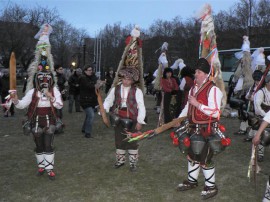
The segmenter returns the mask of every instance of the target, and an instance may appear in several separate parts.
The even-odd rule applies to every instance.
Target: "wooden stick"
[[[100,108],[100,112],[104,123],[108,128],[110,125],[109,121],[106,115],[106,112],[104,108],[102,98],[100,92],[100,90],[98,89],[96,89],[96,93],[98,102]]]
[[[9,68],[10,74],[10,89],[8,90],[16,90],[16,59],[15,54],[16,53],[12,52],[10,58]]]
[[[255,189],[255,193],[257,190],[257,172],[258,172],[257,168],[258,170],[257,165],[258,161],[257,163],[258,148],[257,147],[259,146],[254,146],[255,153],[254,151],[255,154],[254,159],[254,171],[253,169],[254,175],[254,179]]]
[[[185,118],[186,120],[186,117],[183,117],[175,119],[170,122],[159,127],[155,129],[154,128],[154,133],[157,134],[161,133],[173,127],[178,123],[181,123]]]

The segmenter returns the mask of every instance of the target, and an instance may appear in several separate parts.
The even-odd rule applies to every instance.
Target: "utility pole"
[[[99,39],[99,44],[100,42],[99,46],[100,44],[99,53],[99,70],[98,68],[99,76],[100,79],[101,75],[101,39]]]
[[[95,31],[95,36],[94,41],[95,39],[94,44],[94,62],[93,62],[95,65],[96,61],[96,33]]]
[[[252,21],[252,0],[249,0],[249,6],[248,4],[249,8],[249,14],[248,19],[249,17],[248,22],[247,36],[251,35],[251,31]]]
[[[85,64],[85,58],[86,54],[85,56],[86,52],[86,44],[84,44],[83,47],[83,67]]]

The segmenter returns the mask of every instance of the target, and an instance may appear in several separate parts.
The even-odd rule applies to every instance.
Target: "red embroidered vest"
[[[214,122],[217,122],[218,120],[217,118],[211,117],[205,114],[194,106],[190,104],[189,103],[188,114],[188,118],[190,122],[190,123],[201,124],[206,124]],[[201,87],[195,95],[194,94],[194,85],[191,89],[191,95],[195,97],[199,103],[208,106],[208,101],[209,93],[211,89],[214,85],[213,82],[209,81],[208,81]]]
[[[137,120],[138,112],[136,98],[136,87],[131,86],[131,87],[128,94],[126,103],[128,111],[129,117],[129,118],[133,120]],[[115,99],[114,104],[112,108],[113,111],[121,107],[121,85],[119,85],[115,87]]]
[[[37,89],[35,89],[32,96],[32,100],[28,108],[27,114],[26,114],[29,120],[31,120],[36,113],[37,109],[37,106],[40,98],[37,95],[37,91],[38,93]],[[51,110],[50,110],[54,116],[55,118],[56,116],[55,110],[52,104],[51,102]],[[54,92],[53,89],[49,91],[53,94],[51,95],[54,96]]]

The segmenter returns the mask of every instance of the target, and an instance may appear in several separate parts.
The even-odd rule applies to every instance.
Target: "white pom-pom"
[[[140,35],[140,29],[139,25],[135,25],[134,29],[133,29],[130,34],[133,38],[134,37],[138,38]]]
[[[167,51],[168,49],[168,43],[166,42],[164,42],[161,48],[161,51]]]

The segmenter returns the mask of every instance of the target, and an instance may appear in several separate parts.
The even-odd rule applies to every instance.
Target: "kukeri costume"
[[[202,20],[201,31],[201,36],[199,52],[200,58],[195,68],[208,75],[206,79],[202,82],[200,87],[196,82],[189,92],[189,96],[194,100],[200,104],[196,107],[188,102],[179,117],[183,117],[187,116],[189,118],[176,130],[176,134],[178,137],[180,151],[186,155],[187,155],[188,163],[188,178],[189,179],[178,185],[177,190],[182,191],[188,190],[198,186],[198,181],[197,181],[200,169],[202,169],[205,179],[205,185],[204,189],[201,193],[202,199],[207,199],[216,195],[218,191],[215,181],[215,167],[212,161],[213,155],[221,152],[224,148],[224,147],[229,145],[230,141],[229,139],[225,137],[221,130],[223,128],[219,124],[219,119],[221,107],[226,105],[226,94],[220,68],[220,62],[218,56],[213,20],[211,13],[211,6],[207,3],[199,14],[198,18]]]
[[[201,86],[195,84],[191,89],[189,94],[195,97],[201,103],[198,108],[188,103],[183,110],[179,117],[188,117],[188,122],[184,122],[185,130],[181,129],[183,126],[177,131],[180,142],[180,150],[188,156],[188,180],[178,185],[178,190],[181,191],[196,187],[199,183],[197,181],[200,169],[202,168],[205,179],[205,188],[201,195],[208,197],[212,194],[217,194],[217,188],[215,184],[215,167],[212,161],[213,154],[221,152],[221,148],[216,147],[217,145],[213,144],[215,140],[220,140],[220,136],[219,133],[222,133],[219,128],[219,120],[221,101],[223,95],[219,88],[216,87],[213,82],[206,80]],[[204,59],[200,59],[197,68],[205,72],[209,73],[210,69],[208,62]],[[184,136],[189,137],[191,146],[188,148],[182,147],[181,143]]]
[[[245,142],[251,141],[256,131],[252,127],[251,125],[248,125],[252,122],[247,119],[254,117],[254,94],[258,87],[258,83],[259,83],[263,75],[261,71],[257,70],[255,70],[252,75],[254,82],[254,83],[250,88],[246,94],[244,100],[235,99],[230,101],[230,106],[235,106],[238,110],[239,118],[241,121],[239,131],[234,134],[237,135],[244,135],[249,131],[247,135],[247,138],[244,139]],[[250,130],[247,129],[250,127]]]
[[[261,142],[260,144],[264,146],[269,146],[270,144],[270,130],[269,125],[267,126],[263,131],[261,135]],[[266,185],[266,188],[263,200],[263,202],[270,202],[270,184],[269,186],[270,181],[270,177],[269,175],[269,179]],[[267,112],[263,119],[263,120],[267,122],[267,123],[270,124],[270,111],[268,112]]]
[[[126,42],[128,42],[119,65],[114,82],[114,84],[105,100],[104,104],[104,108],[106,112],[110,112],[110,117],[112,125],[115,130],[116,161],[115,168],[121,167],[125,162],[125,155],[127,149],[129,156],[130,170],[135,172],[136,168],[138,159],[138,146],[137,142],[130,143],[123,141],[127,136],[125,135],[126,131],[131,132],[135,132],[135,127],[137,123],[145,124],[144,120],[145,118],[146,112],[144,104],[143,93],[141,89],[143,88],[142,82],[143,76],[141,57],[141,42],[139,38],[139,33],[138,27],[136,27],[131,33]],[[126,78],[133,80],[133,84],[130,86],[124,86],[121,81],[123,79],[128,79]],[[134,82],[137,82],[138,85],[135,85]]]
[[[156,92],[156,99],[157,97],[156,103],[157,113],[160,113],[160,111],[163,111],[162,106],[161,108],[162,102],[162,96],[160,83],[163,73],[164,69],[168,67],[167,53],[169,44],[166,42],[164,42],[162,46],[157,50],[156,49],[156,53],[159,49],[161,52],[161,53],[158,59],[158,63],[159,65],[157,69],[155,71],[153,75],[155,78],[153,82],[154,84],[154,88]],[[162,114],[161,115],[162,117]]]
[[[224,145],[229,144],[229,140],[225,138],[219,126],[220,109],[226,105],[226,95],[225,86],[221,74],[221,66],[218,55],[216,40],[216,36],[214,30],[214,25],[212,15],[212,10],[210,4],[205,4],[202,10],[199,12],[197,17],[202,20],[200,35],[201,33],[199,52],[200,59],[195,67],[208,75],[207,79],[199,87],[196,83],[190,90],[189,94],[195,97],[196,101],[200,103],[198,107],[193,106],[188,102],[182,111],[179,117],[183,117],[188,115],[188,123],[184,122],[177,132],[180,150],[187,155],[188,161],[188,178],[189,179],[178,185],[177,190],[182,191],[188,190],[199,186],[197,181],[200,169],[202,169],[205,179],[205,185],[204,189],[201,193],[202,199],[206,199],[214,196],[219,192],[215,183],[215,167],[212,158],[215,153],[221,152],[224,147]],[[221,144],[223,140],[226,144]]]
[[[14,102],[16,108],[23,109],[28,107],[27,117],[28,119],[24,126],[24,130],[29,130],[33,134],[36,147],[35,151],[38,167],[38,175],[42,175],[46,170],[50,179],[54,179],[55,175],[54,170],[54,157],[55,155],[53,145],[54,134],[57,127],[57,119],[55,109],[61,109],[63,105],[61,94],[55,86],[56,83],[54,73],[55,75],[52,56],[50,52],[49,34],[51,33],[52,29],[50,25],[46,24],[42,26],[40,33],[41,33],[36,49],[35,60],[30,65],[28,69],[28,80],[26,94],[22,99]],[[47,97],[47,92],[51,92],[51,97]]]
[[[252,74],[253,72],[251,68],[251,60],[250,47],[250,43],[248,37],[249,36],[243,36],[243,43],[241,49],[243,51],[235,53],[235,57],[239,60],[237,68],[234,74],[233,81],[234,82],[236,83],[233,91],[239,97],[245,95],[248,90],[253,84]]]
[[[270,110],[270,91],[265,87],[264,87],[261,89],[255,94],[254,99],[254,103],[255,113],[258,119],[258,125],[262,122],[262,118],[265,117],[266,113]],[[258,161],[261,162],[263,161],[264,157],[264,149],[265,149],[263,144],[259,144],[258,147]],[[270,75],[267,75],[265,79],[265,83],[269,83],[270,81]],[[258,128],[259,127],[255,128],[258,129]],[[254,125],[256,125],[255,123]]]

